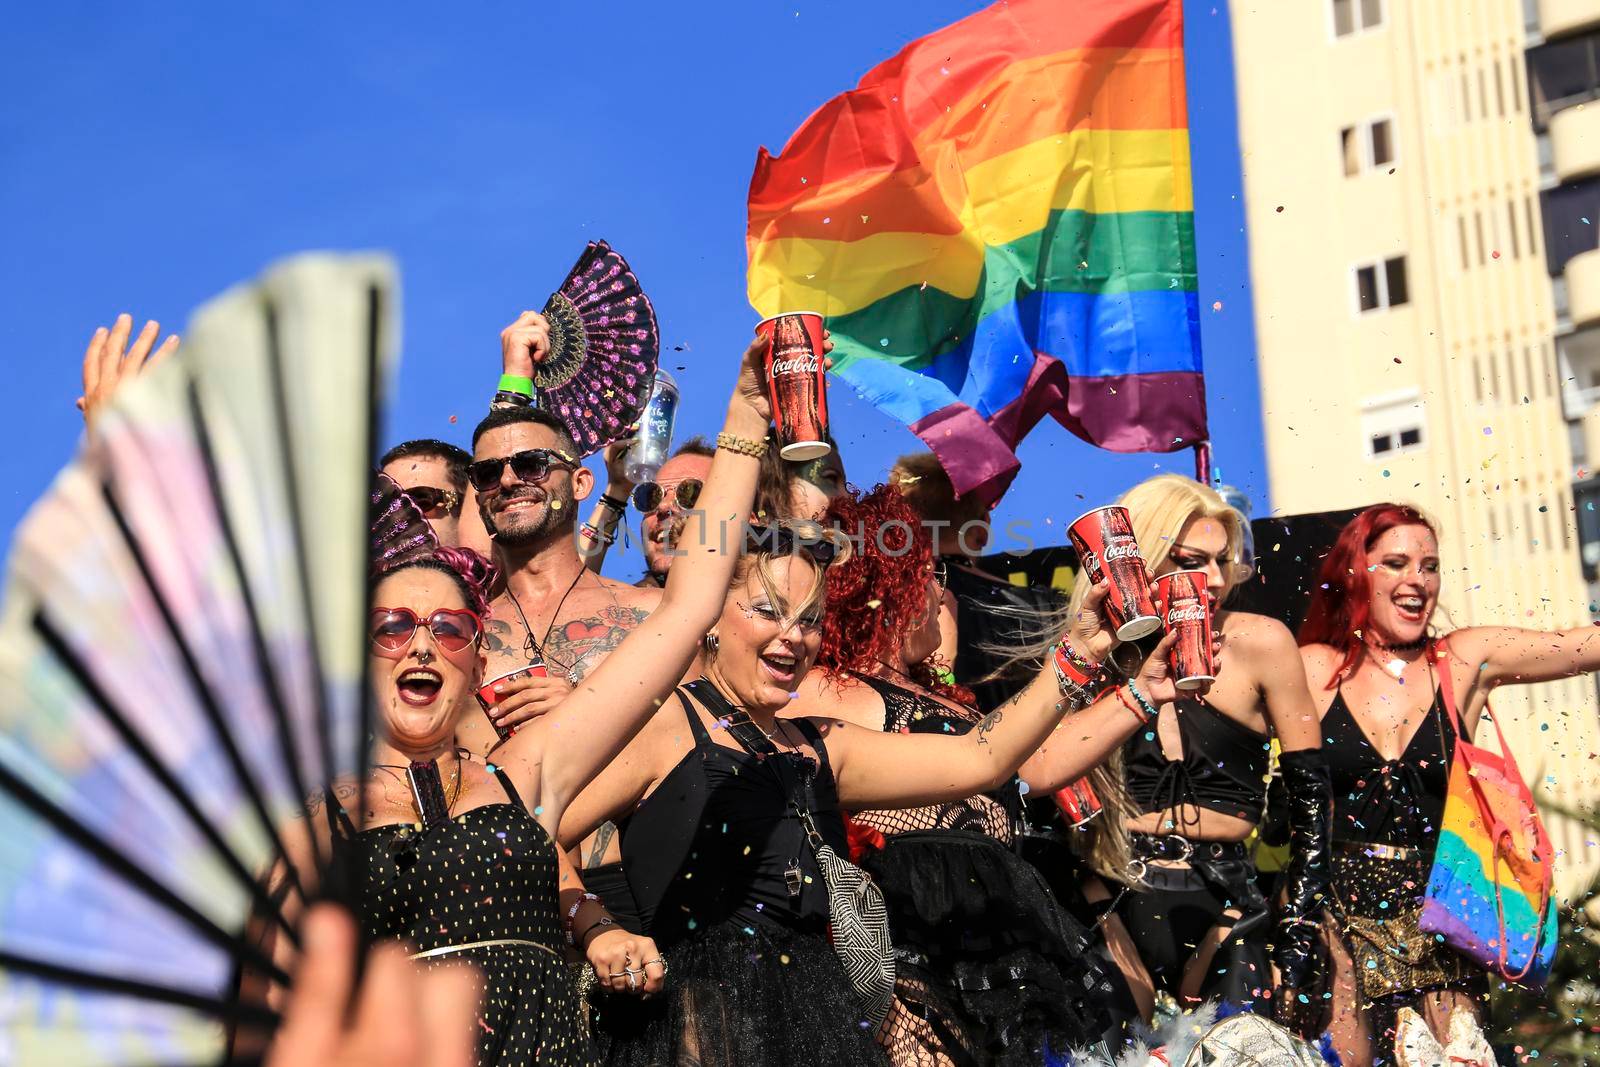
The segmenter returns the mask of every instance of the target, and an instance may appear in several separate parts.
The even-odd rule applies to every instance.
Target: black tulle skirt
[[[1089,932],[1058,905],[1039,872],[1001,843],[983,835],[958,832],[920,831],[888,836],[884,848],[866,853],[861,862],[885,892],[897,961],[897,998],[901,1009],[891,1019],[886,1040],[899,1059],[910,1059],[933,1048],[958,1063],[1035,1065],[1101,1039],[1113,1024],[1106,1010],[1115,990],[1090,949]]]
[[[658,999],[602,1004],[595,1015],[594,1034],[602,1063],[628,1067],[679,1067],[690,1063],[706,1067],[820,1067],[824,1065],[885,1065],[887,1061],[859,1007],[845,972],[824,935],[795,932],[775,925],[727,922],[663,950],[669,967],[666,988]]]

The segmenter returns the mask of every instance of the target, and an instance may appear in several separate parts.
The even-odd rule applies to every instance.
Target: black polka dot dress
[[[479,1067],[518,1067],[525,1064],[587,1065],[593,1062],[589,1042],[581,1027],[572,980],[563,958],[565,938],[559,907],[557,852],[548,835],[519,801],[487,805],[464,812],[448,822],[425,830],[411,823],[370,828],[357,835],[357,851],[364,863],[360,916],[369,937],[406,939],[429,967],[467,961],[481,972],[484,994],[475,1024]],[[501,774],[510,797],[516,794]]]

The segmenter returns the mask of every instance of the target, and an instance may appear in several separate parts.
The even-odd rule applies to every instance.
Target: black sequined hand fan
[[[236,1023],[269,1034],[273,1013],[239,991],[241,971],[288,982],[260,939],[296,946],[295,915],[334,880],[327,848],[285,851],[330,781],[365,771],[371,700],[365,681],[371,474],[380,393],[393,341],[394,271],[382,257],[317,255],[292,260],[212,301],[193,316],[180,354],[122,388],[72,463],[23,521],[14,543],[0,621],[0,982],[5,1004],[0,1061],[94,1065],[216,1063],[227,1059]],[[281,892],[264,893],[262,875],[274,869]]]
[[[611,441],[626,436],[648,401],[659,354],[659,337],[654,308],[625,260],[604,241],[590,243],[560,288],[545,305],[543,313],[550,323],[550,351],[534,369],[535,403],[563,421],[582,455],[590,455]]]

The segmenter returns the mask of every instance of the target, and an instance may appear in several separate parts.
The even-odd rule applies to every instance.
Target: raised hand
[[[603,452],[604,463],[607,475],[607,486],[608,490],[632,486],[626,472],[628,452],[634,441],[633,436],[613,441],[606,445]]]
[[[1117,643],[1114,626],[1107,614],[1105,603],[1110,588],[1108,579],[1103,579],[1091,586],[1080,608],[1068,627],[1067,636],[1077,651],[1093,662],[1103,662]]]
[[[532,378],[535,364],[542,362],[548,355],[550,346],[549,337],[550,329],[548,320],[541,313],[529,310],[522,312],[514,322],[502,330],[501,337],[503,374]]]
[[[117,317],[111,328],[101,327],[93,333],[85,353],[82,370],[84,392],[76,401],[76,407],[91,425],[122,384],[164,361],[177,350],[181,339],[175,334],[168,335],[159,347],[153,347],[160,332],[159,323],[149,320],[129,346],[133,319],[125,312]]]
[[[1176,630],[1164,636],[1148,656],[1133,679],[1134,684],[1150,703],[1158,708],[1163,704],[1175,702],[1179,696],[1169,662],[1171,653],[1177,642],[1179,634]]]
[[[743,357],[734,390],[733,402],[747,408],[761,420],[769,423],[772,419],[772,411],[767,386],[768,382],[765,367],[765,359],[770,343],[769,339],[757,334],[748,347]],[[831,369],[833,361],[826,354],[832,352],[831,332],[824,330],[824,366]]]
[[[295,984],[281,1027],[267,1054],[266,1067],[469,1067],[474,1062],[473,1025],[479,994],[476,974],[465,965],[426,970],[410,961],[401,945],[380,944],[370,952],[353,1009],[350,1004],[356,969],[357,938],[354,921],[334,907],[324,904],[308,913],[305,924],[305,951],[295,972]]]

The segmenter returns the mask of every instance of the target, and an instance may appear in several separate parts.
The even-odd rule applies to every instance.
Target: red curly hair
[[[896,662],[905,639],[923,620],[928,604],[928,586],[933,570],[932,545],[926,529],[903,495],[890,485],[879,484],[864,495],[852,489],[832,499],[822,522],[851,538],[854,550],[848,560],[828,568],[826,579],[826,608],[817,665],[835,675],[878,673],[883,666]],[[968,706],[974,703],[972,692],[947,680],[943,665],[929,659],[911,667],[909,677],[926,688]]]

